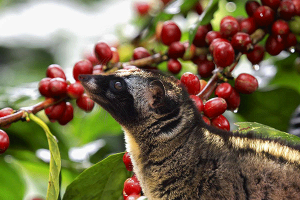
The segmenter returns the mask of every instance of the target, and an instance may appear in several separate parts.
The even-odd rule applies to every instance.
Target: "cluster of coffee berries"
[[[124,200],[136,200],[141,197],[141,194],[142,190],[136,175],[134,175],[130,178],[126,179],[125,183],[124,181],[123,196]],[[126,152],[123,157],[123,161],[127,170],[130,171],[134,170],[133,169],[133,167],[130,156],[128,152]]]

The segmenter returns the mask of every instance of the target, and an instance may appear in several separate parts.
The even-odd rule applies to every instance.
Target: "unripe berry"
[[[289,22],[289,27],[292,33],[293,32],[294,34],[298,34],[299,36],[300,32],[300,18],[299,16],[295,16],[294,19]]]
[[[116,63],[120,61],[118,50],[114,47],[109,48],[111,49],[112,53],[113,57],[112,55],[111,63]]]
[[[66,102],[66,106],[65,111],[58,120],[59,124],[61,125],[65,125],[73,119],[73,109],[74,111],[72,104],[70,102]]]
[[[284,51],[285,45],[284,39],[281,36],[277,35],[269,35],[265,44],[265,48],[268,53],[273,56],[278,55],[283,49]]]
[[[247,11],[248,16],[252,16],[258,7],[260,7],[260,4],[256,1],[247,1],[245,5],[246,13]]]
[[[239,23],[240,25],[240,31],[246,33],[251,34],[255,32],[257,28],[257,26],[255,22],[253,17],[249,17],[249,18],[244,19]]]
[[[46,72],[46,76],[50,78],[61,78],[65,80],[66,80],[66,78],[65,74],[63,70],[60,66],[56,64],[51,64],[53,65],[49,65]]]
[[[264,47],[260,45],[254,45],[254,47],[252,51],[248,53],[247,52],[247,57],[248,59],[253,65],[258,64],[262,61],[264,57],[265,51]]]
[[[94,101],[89,98],[86,94],[84,94],[76,100],[76,103],[78,107],[87,112],[93,111],[92,110],[94,107]]]
[[[174,42],[169,46],[168,53],[169,58],[177,59],[178,58],[182,58],[185,52],[185,48],[183,44],[181,42],[177,41],[178,42]]]
[[[185,72],[181,77],[180,82],[181,80],[181,82],[187,89],[189,94],[194,95],[198,94],[200,91],[200,85],[199,78],[195,75],[190,72]]]
[[[237,91],[241,93],[250,94],[254,92],[258,87],[258,83],[257,79],[253,76],[249,74],[245,73],[241,73],[235,80],[235,87]]]
[[[229,97],[229,98],[226,99],[227,105],[227,109],[230,110],[234,111],[234,110],[238,109],[238,108],[240,104],[240,96],[236,89],[234,87],[231,94]]]
[[[170,59],[167,64],[168,69],[171,73],[176,74],[177,74],[181,71],[182,67],[181,63],[176,59]]]
[[[288,23],[282,20],[278,20],[274,22],[272,26],[272,34],[277,35],[286,35],[290,32]]]
[[[200,91],[201,91],[206,87],[207,83],[208,82],[202,79],[200,79]]]
[[[161,39],[162,43],[168,46],[172,44],[172,43],[180,40],[181,36],[181,31],[177,24],[172,21],[165,21],[163,24],[161,32]]]
[[[51,95],[51,97],[61,97],[66,95],[67,91],[67,83],[64,79],[60,78],[54,78],[49,81],[49,92]]]
[[[127,170],[130,171],[134,170],[133,169],[133,166],[131,161],[130,154],[128,152],[124,152],[126,153],[123,155],[123,161]]]
[[[143,47],[138,47],[134,49],[133,54],[133,60],[136,60],[151,56],[151,55],[148,51],[148,50]]]
[[[202,112],[204,110],[204,106],[203,102],[200,97],[199,97],[195,95],[190,95],[190,97],[193,101],[197,108],[199,112]]]
[[[39,83],[39,87],[38,87],[40,94],[46,97],[51,97],[51,94],[49,90],[49,83],[51,79],[52,78],[43,78]]]
[[[262,27],[266,27],[272,24],[274,20],[275,16],[275,12],[270,7],[266,6],[260,6],[255,12],[253,15],[255,21],[258,26]]]
[[[216,127],[223,130],[230,131],[230,124],[228,120],[222,115],[219,115],[218,117],[211,119],[211,124]]]
[[[248,52],[249,49],[252,48],[252,41],[249,34],[241,32],[238,32],[232,37],[231,44],[234,49],[234,50],[238,51],[242,53],[244,53]]]
[[[110,48],[107,44],[103,42],[100,42],[95,45],[94,50],[95,54],[98,59],[100,63],[101,64],[105,64],[111,60],[113,56],[112,52]]]
[[[132,178],[128,178],[124,183],[124,189],[125,193],[129,195],[134,194],[140,194],[141,192],[141,188],[139,183],[137,179]]]
[[[92,74],[93,72],[93,67],[92,63],[88,60],[82,60],[75,63],[75,64],[73,68],[73,76],[76,81],[79,81],[78,76],[81,74]]]
[[[233,48],[231,44],[227,42],[221,42],[213,48],[213,58],[216,65],[220,67],[226,67],[231,65],[234,61],[235,57],[235,53]]]
[[[45,112],[49,119],[50,120],[57,120],[62,117],[65,112],[66,108],[66,103],[67,102],[63,101],[59,103],[51,106],[45,109]]]
[[[213,70],[215,69],[215,65],[214,62],[207,60],[206,60],[202,62],[198,64],[197,63],[197,68],[198,72],[201,77],[206,78],[212,75]]]
[[[215,90],[215,95],[222,98],[226,99],[229,98],[230,94],[231,95],[233,89],[231,85],[228,83],[221,83],[220,86],[219,84]]]
[[[225,99],[219,97],[215,97],[207,101],[204,105],[204,115],[210,118],[214,118],[222,114],[226,111],[227,105]]]
[[[0,129],[0,154],[4,153],[8,148],[10,143],[9,138],[6,132]]]

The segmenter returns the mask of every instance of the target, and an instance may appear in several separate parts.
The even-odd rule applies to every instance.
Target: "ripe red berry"
[[[255,21],[257,25],[261,27],[265,27],[271,25],[273,23],[275,16],[275,12],[270,7],[266,6],[260,6],[255,12],[253,15]]]
[[[211,125],[211,123],[210,119],[203,115],[202,118],[205,123],[209,125]]]
[[[258,64],[262,61],[264,57],[265,51],[264,47],[260,45],[254,45],[254,47],[252,51],[248,53],[247,52],[247,57],[248,59],[253,65]]]
[[[133,169],[133,166],[131,161],[130,154],[128,152],[124,152],[126,153],[123,155],[123,161],[127,170],[130,171],[134,170]]]
[[[287,20],[291,20],[292,18],[293,17],[294,17],[296,13],[295,8],[295,6],[293,2],[289,0],[285,0],[287,1],[281,1],[279,6],[278,11],[279,14],[281,19]]]
[[[258,83],[257,79],[253,76],[249,74],[245,73],[241,73],[235,80],[235,87],[238,92],[248,94],[253,93],[258,87]]]
[[[221,38],[221,33],[218,31],[210,31],[206,34],[205,38],[206,44],[209,45],[210,45],[213,40],[217,38]]]
[[[63,101],[59,103],[51,106],[45,109],[45,112],[49,119],[50,120],[57,120],[62,117],[62,116],[65,112],[66,108],[66,103],[67,102]]]
[[[224,19],[223,24],[221,20],[220,27],[220,32],[223,38],[230,38],[240,30],[239,22],[234,18],[230,18],[230,19],[225,20]]]
[[[268,53],[273,56],[278,55],[283,49],[284,51],[285,46],[285,42],[283,38],[281,36],[277,35],[269,35],[265,44],[265,48]]]
[[[247,1],[245,5],[246,13],[247,11],[248,16],[252,16],[256,10],[260,5],[257,1]]]
[[[195,95],[190,95],[191,100],[192,99],[196,106],[199,112],[202,112],[204,110],[204,106],[203,102],[200,97],[199,97]]]
[[[98,59],[95,55],[94,52],[92,53],[87,53],[84,55],[85,59],[89,60],[92,64],[94,66],[100,64]]]
[[[150,10],[150,6],[148,2],[135,2],[135,8],[139,15],[143,16],[147,14],[148,14],[149,10]]]
[[[128,178],[124,183],[124,190],[127,195],[136,194],[140,194],[141,192],[141,188],[139,183],[137,179],[133,178]]]
[[[222,98],[226,99],[229,98],[230,94],[231,95],[233,89],[231,85],[228,83],[223,83],[219,84],[215,90],[215,95]]]
[[[295,15],[300,16],[300,1],[298,0],[292,0],[293,3],[295,7]]]
[[[110,48],[106,43],[102,42],[99,42],[95,45],[94,50],[95,54],[98,59],[100,63],[101,64],[105,64],[111,60],[113,56],[113,54]]]
[[[209,31],[210,30],[206,27],[208,26],[199,26],[197,30],[196,34],[194,38],[193,43],[196,47],[202,47],[206,46],[206,42],[205,39],[206,35]]]
[[[198,94],[200,91],[200,85],[199,78],[197,76],[190,72],[185,72],[181,77],[180,82],[181,80],[181,82],[187,89],[189,94],[194,95]]]
[[[170,59],[167,64],[168,69],[171,73],[176,74],[177,74],[181,71],[182,67],[181,63],[176,59]]]
[[[61,125],[65,125],[73,119],[73,109],[74,111],[72,104],[70,102],[66,102],[66,107],[64,112],[58,120],[59,124]]]
[[[113,55],[111,61],[111,63],[116,63],[120,61],[118,50],[114,47],[111,47],[112,55]]]
[[[257,28],[255,21],[253,17],[248,17],[250,18],[246,18],[242,20],[239,24],[240,24],[240,31],[246,33],[250,34],[254,33]]]
[[[204,115],[210,118],[213,118],[218,116],[222,114],[226,111],[227,105],[225,99],[219,97],[215,97],[207,101],[204,105]]]
[[[88,60],[82,60],[75,63],[75,64],[73,68],[73,76],[76,81],[79,81],[78,76],[81,74],[92,74],[93,72],[93,67],[92,63]]]
[[[197,68],[198,72],[201,77],[206,78],[212,75],[213,70],[215,69],[215,65],[214,62],[208,60],[204,60],[204,61],[197,64]]]
[[[287,35],[290,31],[288,23],[282,20],[278,20],[274,22],[272,26],[272,34],[277,35]]]
[[[213,54],[213,49],[217,46],[222,42],[228,42],[228,43],[230,42],[226,39],[222,38],[217,38],[213,40],[210,45],[209,48],[210,53]]]
[[[4,153],[8,148],[10,143],[9,138],[6,132],[0,129],[0,154]]]
[[[67,91],[67,83],[64,79],[60,78],[54,78],[49,81],[49,92],[51,95],[51,97],[61,97],[66,95]]]
[[[211,119],[211,124],[216,127],[223,130],[230,131],[230,124],[228,120],[223,115],[219,115],[218,117]]]
[[[91,74],[99,74],[103,73],[103,65],[95,65],[93,68],[93,73]]]
[[[80,82],[77,81],[77,82],[71,84],[67,86],[67,93],[69,97],[76,99],[80,97],[84,92],[84,89]]]
[[[3,117],[10,115],[14,113],[14,110],[11,108],[7,107],[0,110],[0,118]],[[10,126],[10,124],[9,124],[5,126],[3,127],[5,128],[9,128]]]
[[[278,6],[279,7],[281,0],[261,0],[262,4],[271,8],[275,11],[277,11]]]
[[[172,43],[180,40],[181,36],[181,31],[177,24],[172,21],[165,21],[163,24],[161,32],[161,39],[162,43],[168,46],[172,44]]]
[[[65,74],[63,70],[60,66],[56,64],[51,64],[53,65],[49,65],[46,72],[46,76],[50,78],[61,78],[66,80],[66,78]]]
[[[133,60],[136,60],[151,56],[151,55],[148,51],[148,50],[143,47],[138,47],[134,49],[133,54]]]
[[[238,32],[232,37],[231,44],[234,49],[235,50],[244,53],[248,52],[249,49],[252,48],[252,41],[249,34],[241,32]]]
[[[226,67],[231,65],[234,61],[235,57],[235,53],[233,48],[231,44],[227,42],[221,42],[213,48],[213,58],[216,65],[220,67]]]
[[[86,94],[84,94],[76,100],[76,103],[78,107],[87,112],[93,111],[92,110],[94,107],[94,101],[89,98]]]
[[[234,110],[238,109],[238,108],[240,104],[240,96],[236,89],[234,87],[232,91],[232,92],[229,97],[229,98],[226,99],[227,105],[227,109],[230,110],[234,111]]]
[[[181,42],[177,41],[178,42],[174,42],[169,46],[168,53],[169,58],[177,59],[178,58],[182,58],[185,52],[185,47]]]
[[[203,8],[200,2],[197,2],[195,6],[195,10],[200,16],[202,14],[203,10]]]
[[[46,97],[51,97],[51,93],[49,91],[49,83],[51,79],[52,78],[43,78],[39,83],[38,89],[39,89],[40,94]]]
[[[297,42],[297,39],[295,35],[296,34],[290,33],[286,36],[286,39],[285,48],[288,48],[296,46]]]

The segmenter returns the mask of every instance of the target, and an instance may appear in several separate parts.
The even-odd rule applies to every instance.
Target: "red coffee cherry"
[[[291,20],[292,18],[293,17],[294,17],[296,13],[295,8],[295,6],[293,2],[289,0],[285,0],[287,1],[281,1],[279,6],[278,11],[279,14],[281,19],[287,20]]]
[[[100,64],[98,59],[95,55],[93,51],[92,53],[87,53],[84,55],[85,59],[89,60],[92,64],[93,66],[98,65]]]
[[[292,0],[293,3],[295,7],[295,15],[300,16],[300,1],[298,0]]]
[[[199,62],[197,65],[197,69],[200,76],[204,78],[210,77],[211,76],[214,69],[215,69],[215,65],[214,62],[207,60],[202,61],[204,62]]]
[[[256,24],[253,17],[248,17],[250,18],[246,18],[242,20],[239,24],[240,24],[240,31],[246,33],[250,34],[249,35],[255,32],[257,28]]]
[[[51,97],[61,97],[66,95],[67,91],[67,83],[64,79],[60,78],[54,78],[49,81],[49,92],[51,95]]]
[[[6,132],[0,129],[0,154],[3,154],[8,148],[10,144],[9,138]]]
[[[94,50],[95,54],[98,59],[100,63],[101,64],[105,64],[111,60],[113,56],[113,54],[110,47],[105,43],[103,42],[99,42],[95,45]]]
[[[252,48],[252,41],[249,34],[241,32],[238,32],[232,37],[231,44],[234,49],[235,50],[244,53],[248,52],[249,49]]]
[[[95,65],[93,68],[93,73],[91,74],[99,74],[103,73],[103,65]]]
[[[227,103],[226,103],[225,99],[219,97],[215,97],[207,101],[204,105],[204,115],[210,118],[214,118],[222,114],[226,111],[227,107]]]
[[[295,35],[296,34],[290,33],[286,36],[286,39],[285,48],[288,48],[296,46],[297,42],[297,39]]]
[[[217,38],[213,40],[210,45],[209,48],[210,53],[213,54],[213,49],[220,44],[222,44],[219,42],[228,42],[228,43],[230,42],[226,39],[222,38]]]
[[[52,78],[43,78],[39,83],[39,87],[38,87],[40,94],[46,97],[51,97],[51,94],[49,90],[49,83],[51,79]]]
[[[63,70],[60,66],[56,64],[51,64],[53,65],[49,65],[46,72],[46,76],[50,78],[61,78],[65,80],[66,80],[66,78],[65,74]]]
[[[206,34],[205,39],[205,41],[207,45],[210,45],[214,39],[219,38],[221,38],[221,33],[218,31],[210,31]]]
[[[223,83],[219,84],[215,90],[215,95],[224,99],[230,98],[229,97],[231,94],[233,89],[231,85],[228,83]]]
[[[143,47],[138,47],[134,49],[133,54],[133,60],[136,60],[151,56],[151,55],[148,51],[148,50]]]
[[[216,127],[223,130],[230,131],[230,124],[228,120],[223,115],[219,115],[218,117],[211,119],[211,124]]]
[[[203,115],[202,118],[205,123],[209,125],[211,125],[211,123],[210,119]]]
[[[203,102],[200,97],[199,97],[195,95],[190,95],[190,97],[193,101],[197,108],[199,112],[202,112],[204,110],[204,106]]]
[[[169,58],[177,59],[178,58],[182,58],[185,52],[185,47],[181,42],[177,41],[178,42],[174,42],[169,46],[168,53]]]
[[[84,93],[84,89],[80,82],[77,82],[73,83],[67,86],[67,93],[69,97],[76,99],[78,98]]]
[[[66,108],[66,103],[67,102],[63,101],[59,103],[51,106],[45,109],[45,112],[49,119],[50,120],[57,120],[62,117],[65,112]]]
[[[269,35],[265,44],[265,48],[268,53],[273,56],[278,55],[283,49],[284,51],[285,46],[285,42],[283,38],[281,36],[277,35]]]
[[[198,94],[200,91],[200,85],[199,78],[197,76],[190,72],[185,72],[181,77],[180,82],[181,80],[181,82],[187,89],[189,94],[194,95]]]
[[[253,15],[255,21],[257,25],[261,27],[265,27],[271,25],[273,22],[275,18],[275,12],[270,7],[266,6],[260,6],[255,12]]]
[[[127,170],[130,171],[134,170],[133,169],[133,166],[131,161],[130,154],[128,152],[124,152],[126,153],[123,155],[123,161]]]
[[[258,7],[260,7],[260,4],[256,1],[247,1],[245,5],[246,13],[247,11],[248,16],[252,16]]]
[[[94,107],[94,101],[89,98],[86,94],[84,94],[76,100],[76,103],[78,107],[87,112],[93,111],[92,110]]]
[[[65,125],[73,119],[73,109],[74,111],[72,104],[70,102],[66,102],[66,107],[64,112],[58,120],[59,124],[61,125]]]
[[[171,73],[176,74],[177,74],[181,71],[182,67],[181,63],[176,59],[170,59],[167,64],[168,69]]]
[[[242,93],[249,94],[253,93],[258,87],[258,83],[257,79],[253,76],[249,74],[245,73],[241,73],[235,80],[235,88],[238,92]]]
[[[227,105],[227,109],[230,110],[234,111],[234,110],[238,109],[238,108],[240,104],[240,96],[236,89],[234,87],[233,90],[230,96],[228,96],[230,97],[226,99]]]
[[[264,57],[265,51],[264,47],[260,45],[254,45],[254,47],[252,51],[248,53],[247,52],[247,57],[248,59],[253,65],[258,64],[262,61]]]
[[[287,35],[290,31],[288,23],[282,20],[278,20],[274,22],[272,26],[272,34],[277,35]]]
[[[279,7],[281,0],[261,0],[261,2],[262,4],[271,8],[275,11],[277,11],[278,6]]]
[[[195,6],[195,10],[200,16],[202,14],[203,10],[203,8],[200,2],[197,2]]]
[[[235,57],[235,53],[233,48],[231,44],[227,42],[221,42],[213,48],[213,58],[216,65],[220,67],[226,67],[231,65],[234,61]]]
[[[3,117],[10,115],[14,113],[14,110],[11,108],[7,107],[0,110],[0,118]],[[10,126],[10,124],[7,125],[2,128],[9,128]]]
[[[135,2],[135,8],[138,14],[141,16],[147,15],[150,9],[150,6],[148,2]]]
[[[206,27],[208,26],[199,26],[197,30],[196,34],[194,38],[193,43],[196,47],[202,47],[206,46],[206,42],[205,39],[206,35],[209,31],[210,30]]]
[[[75,64],[73,68],[73,76],[76,81],[79,81],[78,76],[81,74],[92,74],[93,72],[93,67],[92,63],[88,60],[82,60],[75,63]]]
[[[239,22],[234,18],[228,18],[225,20],[223,19],[220,24],[220,32],[223,38],[230,38],[240,30]]]
[[[141,192],[141,188],[139,183],[137,179],[135,178],[128,178],[124,183],[124,192],[129,195],[134,194],[140,194]],[[127,198],[128,200],[128,197]]]
[[[165,21],[163,24],[161,32],[161,39],[162,43],[168,46],[172,44],[172,43],[180,40],[181,36],[181,31],[177,24],[172,21]]]

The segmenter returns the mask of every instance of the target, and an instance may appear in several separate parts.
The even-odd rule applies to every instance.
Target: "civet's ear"
[[[149,86],[150,94],[150,99],[149,103],[152,108],[157,108],[163,105],[164,103],[165,93],[165,89],[163,83],[159,80],[155,80],[151,82],[150,82]]]

